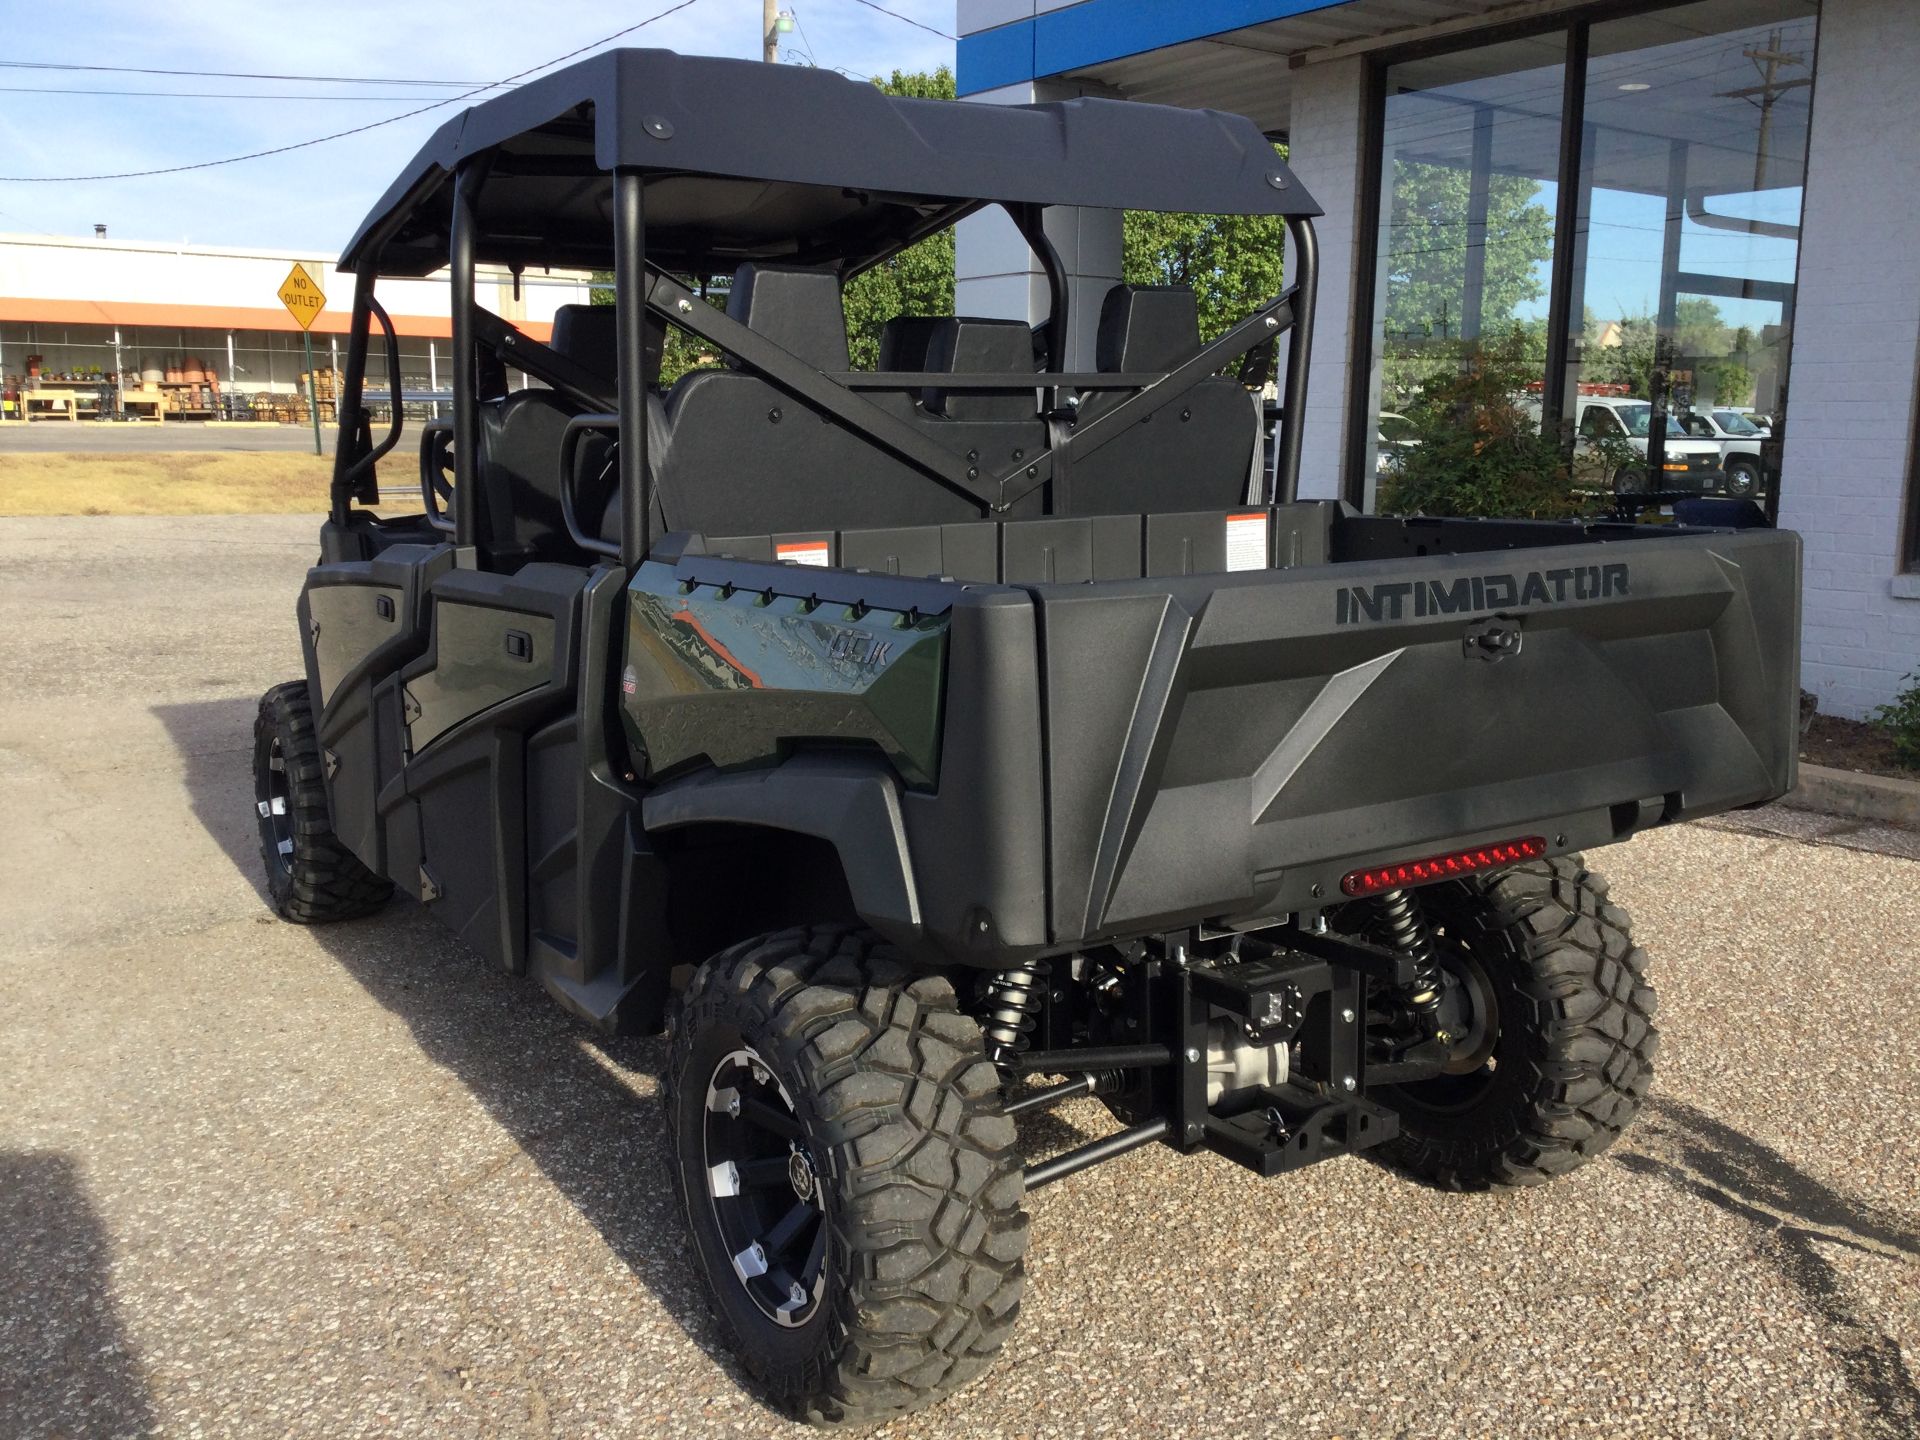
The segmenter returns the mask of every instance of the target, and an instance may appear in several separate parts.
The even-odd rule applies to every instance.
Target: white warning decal
[[[1270,516],[1264,511],[1228,514],[1225,519],[1226,539],[1226,568],[1229,572],[1269,568],[1268,528]]]
[[[776,560],[823,568],[831,566],[829,541],[824,540],[799,541],[775,543]]]

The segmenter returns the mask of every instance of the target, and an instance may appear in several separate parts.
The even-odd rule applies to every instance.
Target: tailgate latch
[[[1471,623],[1462,639],[1465,657],[1491,662],[1519,654],[1522,646],[1522,634],[1519,620],[1514,617],[1496,615]]]

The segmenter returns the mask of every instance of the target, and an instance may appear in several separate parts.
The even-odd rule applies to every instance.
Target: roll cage
[[[566,483],[568,526],[579,546],[635,566],[651,549],[653,502],[647,417],[647,317],[719,348],[736,364],[995,518],[1040,486],[1052,486],[1052,513],[1071,513],[1071,467],[1236,361],[1243,379],[1263,379],[1277,338],[1289,336],[1271,492],[1248,498],[1285,503],[1297,497],[1300,436],[1317,271],[1313,205],[1250,122],[1237,117],[1103,100],[1007,108],[894,98],[843,77],[647,51],[618,51],[571,68],[450,121],[393,186],[342,257],[356,282],[331,499],[332,519],[345,526],[353,504],[375,502],[374,466],[396,446],[403,428],[395,330],[373,293],[378,273],[420,273],[441,241],[451,287],[453,420],[449,428],[455,493],[472,493],[479,456],[483,360],[509,365],[563,394],[583,411],[566,427],[569,468],[587,432],[612,434],[622,524],[617,545],[579,529]],[[1000,372],[826,371],[701,300],[673,271],[708,273],[731,261],[795,258],[852,277],[987,206],[1002,207],[1039,262],[1051,301],[1033,377]],[[1052,203],[1280,216],[1293,245],[1291,284],[1215,339],[1164,370],[1068,371],[1071,278],[1043,223]],[[473,281],[482,257],[510,265],[585,263],[615,275],[616,386],[478,304]],[[1033,394],[1048,437],[1044,448],[996,468],[943,444],[869,396],[935,386],[954,393]],[[384,336],[393,414],[388,433],[375,444],[363,396],[373,324]],[[823,151],[800,164],[755,118],[817,114],[812,133]],[[454,543],[475,545],[478,506],[454,506]],[[1122,398],[1081,421],[1081,399],[1105,392]],[[679,113],[662,96],[702,95],[697,111]],[[715,128],[692,145],[659,164],[656,151]],[[859,145],[832,136],[837,124],[865,126]],[[999,153],[982,161],[983,120]],[[1127,167],[1084,173],[1125,153]],[[650,214],[664,213],[649,245]]]

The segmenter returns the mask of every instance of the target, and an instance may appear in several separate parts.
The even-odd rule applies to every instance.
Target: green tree
[[[906,249],[846,283],[844,298],[851,363],[857,368],[871,369],[877,366],[880,334],[887,320],[902,315],[939,316],[955,313],[955,240],[950,226]],[[952,71],[944,65],[930,74],[894,71],[889,78],[874,81],[885,93],[908,98],[955,99],[955,80]]]
[[[1273,216],[1234,216],[1128,211],[1123,218],[1123,278],[1130,284],[1188,286],[1196,295],[1202,334],[1211,340],[1279,293],[1283,282],[1283,221]]]
[[[1469,232],[1470,174],[1462,168],[1402,160],[1395,162],[1389,214],[1385,320],[1389,340],[1459,340],[1465,305]],[[1541,299],[1546,290],[1539,268],[1552,254],[1554,219],[1552,211],[1538,200],[1539,183],[1528,177],[1496,174],[1489,177],[1481,322],[1483,334],[1508,329],[1521,306]]]
[[[1671,350],[1673,369],[1693,372],[1696,403],[1747,404],[1755,387],[1753,374],[1744,361],[1754,342],[1751,330],[1730,328],[1716,303],[1709,297],[1693,296],[1676,301]],[[1634,398],[1649,399],[1658,352],[1658,323],[1653,315],[1624,316],[1612,324],[1601,323],[1590,308],[1584,316],[1584,381],[1623,384]]]

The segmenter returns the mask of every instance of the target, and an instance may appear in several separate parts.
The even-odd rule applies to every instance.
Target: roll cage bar
[[[645,347],[647,311],[724,351],[777,388],[833,417],[849,430],[994,515],[1050,481],[1064,503],[1072,462],[1109,443],[1219,370],[1286,336],[1289,340],[1270,504],[1296,500],[1304,403],[1317,279],[1317,244],[1309,215],[1281,216],[1293,246],[1293,283],[1198,352],[1167,372],[1068,372],[1063,368],[1070,299],[1066,269],[1041,224],[1042,206],[1024,203],[1005,207],[1041,261],[1050,292],[1046,368],[1029,381],[1003,373],[823,372],[712,306],[646,259],[644,172],[623,168],[613,172],[612,212],[618,377],[615,397],[605,394],[603,378],[526,335],[474,299],[479,194],[493,157],[480,154],[458,166],[453,191],[449,254],[453,343],[453,455],[456,493],[474,494],[479,443],[479,359],[482,348],[587,407],[568,428],[570,459],[580,429],[615,432],[622,524],[617,558],[630,569],[649,553],[652,499],[647,450]],[[372,295],[382,236],[369,236],[370,258],[359,264],[331,497],[332,518],[344,525],[353,501],[374,502],[374,466],[398,441],[402,427],[399,349],[392,323]],[[1000,472],[989,472],[868,399],[863,391],[920,388],[984,392],[1043,391],[1048,447]],[[370,322],[376,318],[384,331],[393,416],[388,434],[374,446],[362,397]],[[1120,404],[1081,425],[1068,392],[1133,390]],[[477,544],[477,506],[455,506],[455,544]]]

